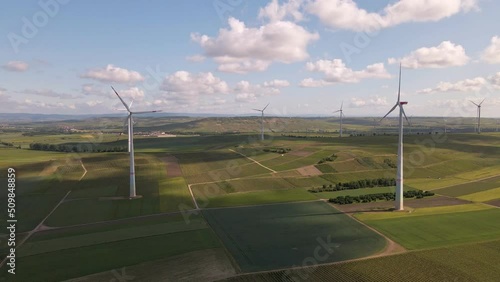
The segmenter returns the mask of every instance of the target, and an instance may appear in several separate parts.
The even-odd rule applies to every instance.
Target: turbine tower
[[[401,91],[401,65],[400,63],[399,77],[398,98],[396,103],[392,109],[380,120],[382,120],[386,117],[398,107],[399,107],[399,131],[398,154],[397,168],[396,185],[396,201],[395,210],[404,210],[403,201],[403,186],[404,182],[403,173],[403,114],[408,124],[410,124],[406,115],[404,111],[403,105],[405,105],[409,102],[404,102],[400,101]]]
[[[130,178],[129,199],[138,198],[136,194],[135,175],[135,164],[134,156],[133,133],[133,114],[140,114],[162,112],[154,110],[155,111],[150,111],[132,112],[131,109],[132,103],[128,106],[113,87],[111,86],[112,89],[124,106],[128,113],[127,122],[128,120],[128,147],[130,158]]]
[[[481,120],[481,106],[485,99],[483,99],[483,101],[481,103],[477,104],[475,102],[471,101],[470,102],[477,106],[477,133],[480,134],[481,132],[480,122]]]
[[[343,102],[342,100],[341,107],[339,110],[332,112],[335,113],[339,112],[340,120],[340,137],[342,137],[343,129],[342,127],[343,123],[343,116],[344,118],[343,109]]]
[[[264,138],[264,122],[263,117],[264,119],[264,113],[265,109],[269,106],[270,103],[268,103],[262,110],[258,109],[253,109],[253,110],[261,112],[261,139],[263,142]]]

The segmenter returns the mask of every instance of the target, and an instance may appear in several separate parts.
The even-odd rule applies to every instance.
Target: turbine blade
[[[252,109],[256,111],[262,112],[262,110],[258,109]]]
[[[331,113],[336,113],[341,111],[339,110],[335,111]]]
[[[152,111],[143,111],[135,112],[131,112],[131,114],[140,114],[151,113],[162,112],[162,110],[154,110]]]
[[[485,99],[485,97],[479,105],[480,106],[481,106]]]
[[[411,124],[405,112],[403,107],[402,106],[402,111],[405,118],[409,126],[410,125],[411,127]]]
[[[470,102],[477,106],[480,106],[474,102],[470,100],[469,99]]]
[[[397,104],[395,105],[394,106],[384,117],[379,120],[381,121],[382,120],[386,117],[392,112],[394,111],[394,109],[399,105]]]
[[[120,100],[127,110],[128,111],[130,112],[130,109],[124,101],[113,87],[112,85],[111,87]]]
[[[342,101],[340,110],[342,111],[343,105],[343,101]]]
[[[270,103],[269,103],[261,110],[263,111],[268,107]]]
[[[131,109],[133,104],[134,100],[132,100],[129,105],[129,109]]]
[[[399,75],[399,79],[398,94],[398,99],[397,101],[399,105],[400,100],[401,90],[400,92],[401,88],[401,66],[402,68],[401,63],[400,61]]]

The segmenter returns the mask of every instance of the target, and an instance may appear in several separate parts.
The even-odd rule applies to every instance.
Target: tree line
[[[328,202],[341,205],[357,203],[365,203],[374,202],[378,200],[394,201],[396,198],[396,193],[377,193],[375,194],[371,194],[355,196],[339,196],[335,198],[330,198]],[[403,193],[403,198],[415,198],[419,199],[430,196],[434,196],[434,193],[429,191],[415,190],[410,190],[412,191],[407,191]]]
[[[290,149],[292,148],[283,148],[279,147],[281,148],[264,148],[263,151],[266,152],[271,152],[280,154],[284,154],[292,150]]]
[[[325,184],[321,187],[308,189],[308,191],[312,193],[327,192],[356,189],[365,188],[382,187],[386,187],[395,186],[396,182],[395,178],[378,178],[376,179],[364,179],[356,181],[344,182],[340,182],[336,184],[328,184],[330,185]]]
[[[83,153],[87,152],[91,153],[108,152],[126,152],[128,151],[127,147],[121,147],[115,146],[117,147],[99,146],[89,146],[89,144],[57,144],[37,143],[33,143],[29,145],[31,150],[47,151],[64,152],[68,153],[70,152]]]

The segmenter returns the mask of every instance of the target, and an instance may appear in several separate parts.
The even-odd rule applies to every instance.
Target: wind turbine
[[[409,102],[404,102],[400,101],[401,91],[401,65],[400,63],[399,77],[398,98],[396,103],[393,107],[381,120],[382,120],[386,117],[398,107],[399,107],[399,131],[398,154],[397,168],[396,185],[396,203],[395,210],[404,210],[403,203],[403,171],[403,114],[408,124],[410,124],[408,119],[404,111],[403,105],[405,105]]]
[[[340,114],[339,113],[340,119],[340,137],[342,137],[343,129],[342,127],[343,123],[343,116],[344,118],[343,109],[343,102],[342,100],[341,107],[339,110],[332,112],[335,113],[339,112]]]
[[[264,119],[264,113],[265,109],[269,106],[270,103],[268,103],[262,110],[258,109],[253,109],[253,110],[261,112],[261,139],[263,142],[264,138],[264,122],[263,117]]]
[[[132,112],[131,109],[132,103],[128,106],[113,87],[111,86],[112,89],[120,100],[124,106],[128,113],[127,122],[128,120],[128,146],[130,157],[130,178],[129,199],[138,198],[136,194],[135,175],[135,164],[134,156],[133,133],[133,114],[142,114],[149,113],[162,112],[156,110],[152,111],[148,111]]]
[[[483,99],[483,101],[481,103],[477,104],[475,102],[471,101],[470,102],[477,106],[477,133],[480,134],[481,130],[480,124],[481,114],[481,106],[485,99]]]

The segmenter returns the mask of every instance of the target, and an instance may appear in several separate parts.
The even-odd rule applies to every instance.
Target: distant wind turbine
[[[253,109],[253,110],[261,112],[261,139],[263,142],[264,138],[264,113],[265,109],[269,106],[270,103],[268,103],[262,110],[258,109]]]
[[[343,109],[343,102],[342,100],[341,106],[339,110],[332,112],[335,113],[339,112],[340,120],[340,137],[342,137],[343,130],[342,125],[343,127],[343,116],[344,118]]]
[[[480,126],[481,118],[481,106],[485,99],[483,99],[483,101],[481,103],[477,104],[475,102],[471,101],[470,102],[477,106],[477,133],[480,134],[481,132],[481,124]]]
[[[404,182],[403,173],[403,114],[408,124],[410,124],[408,119],[404,111],[403,105],[405,105],[409,102],[404,102],[400,101],[401,91],[401,63],[400,65],[399,74],[399,78],[398,97],[397,101],[393,108],[380,120],[382,120],[386,117],[398,107],[399,107],[399,131],[398,154],[397,168],[396,185],[396,203],[395,210],[404,210],[403,201],[403,186]]]
[[[137,198],[136,192],[135,177],[135,164],[134,155],[133,134],[133,114],[140,114],[162,112],[154,110],[155,111],[150,111],[132,112],[131,109],[132,103],[128,106],[113,87],[111,86],[112,89],[124,106],[128,113],[127,122],[128,120],[128,145],[130,157],[130,179],[129,198]]]

